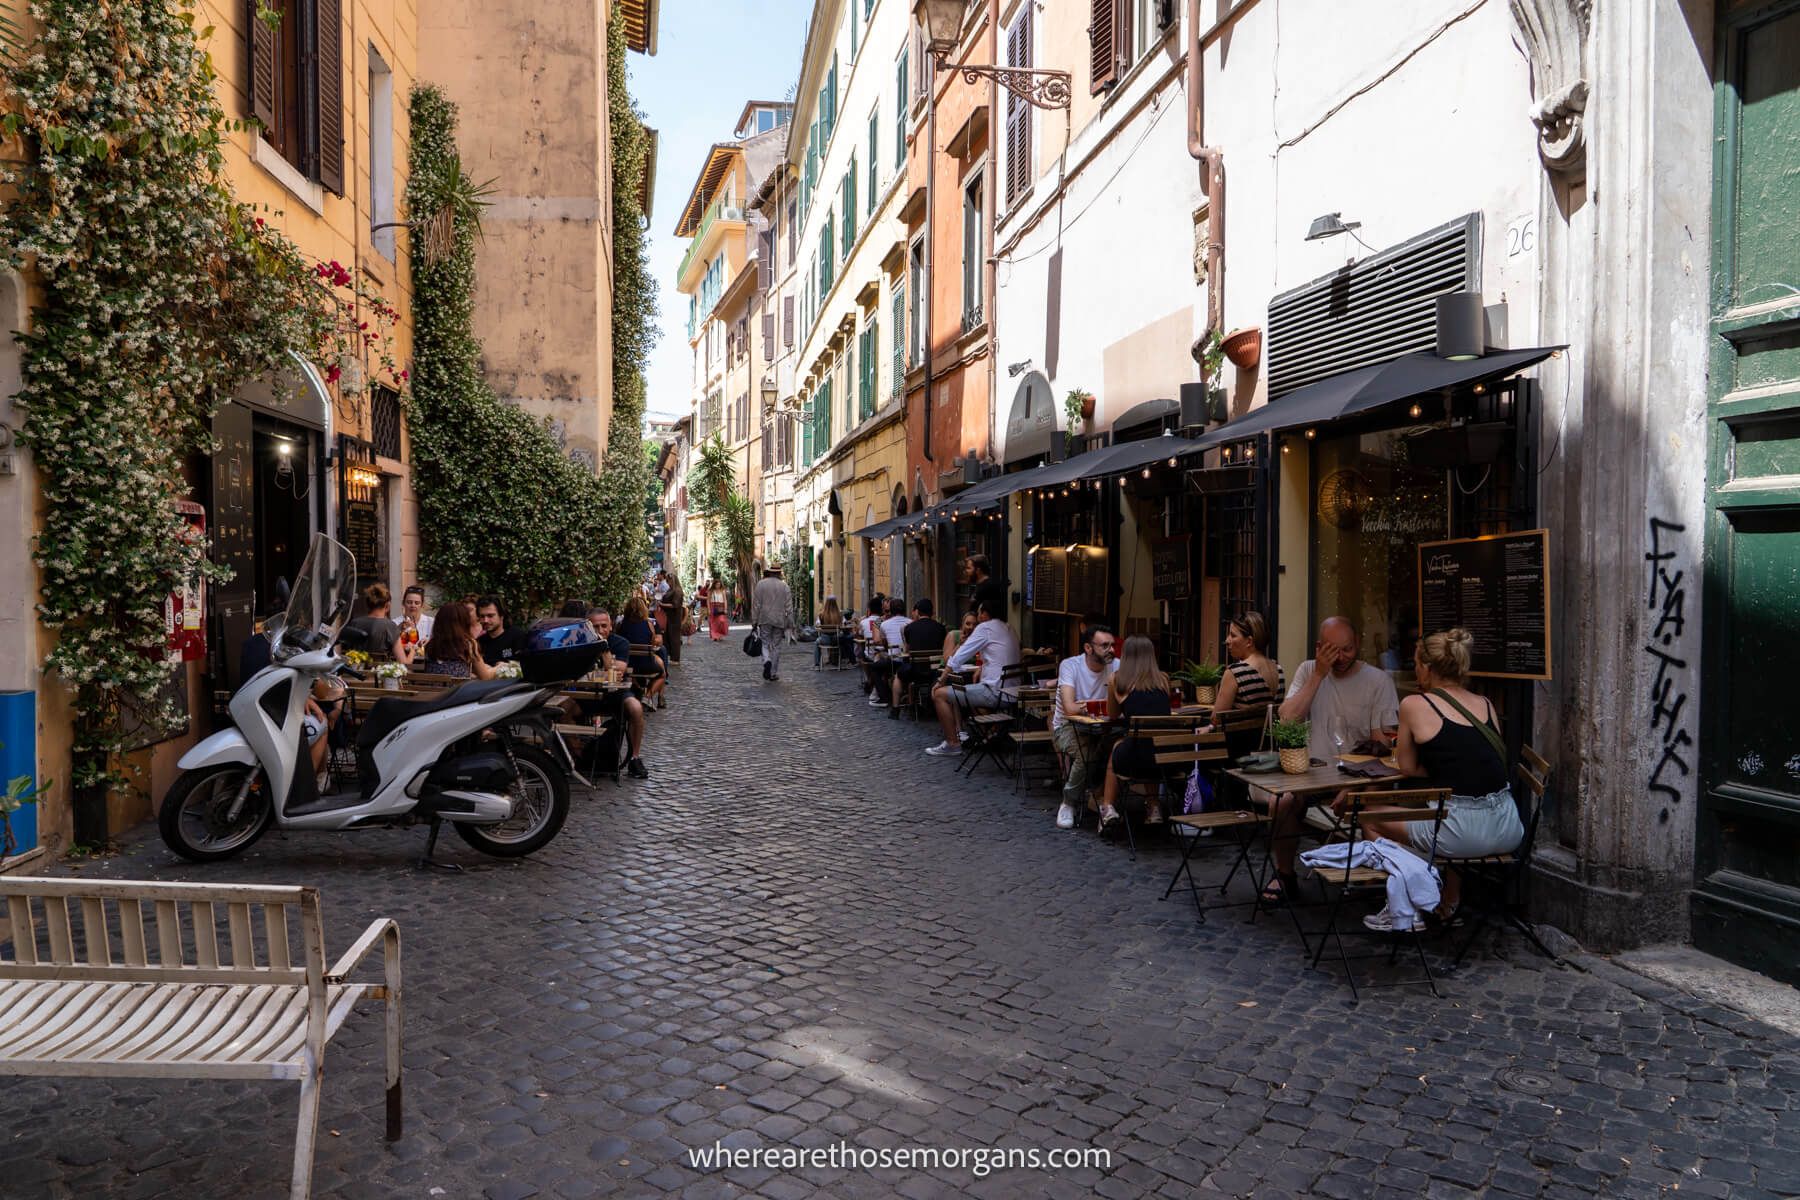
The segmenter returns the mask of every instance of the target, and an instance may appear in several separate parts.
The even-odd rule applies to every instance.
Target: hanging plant
[[[87,795],[123,782],[124,714],[172,727],[186,720],[163,696],[177,663],[164,657],[163,599],[195,574],[219,578],[173,505],[186,491],[181,469],[188,453],[211,450],[210,417],[239,385],[290,366],[292,353],[331,363],[343,351],[378,353],[393,309],[346,271],[311,261],[231,192],[223,168],[226,138],[247,124],[227,119],[215,96],[217,73],[202,45],[213,29],[197,29],[194,0],[142,0],[129,4],[36,0],[31,9],[43,32],[7,75],[0,133],[11,145],[12,164],[0,177],[14,192],[0,217],[0,242],[13,266],[36,274],[41,300],[21,341],[20,435],[37,468],[43,512],[33,554],[39,570],[39,620],[58,637],[43,667],[74,690],[73,788]]]

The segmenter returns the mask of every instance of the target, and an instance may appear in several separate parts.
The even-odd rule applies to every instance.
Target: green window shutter
[[[810,465],[814,458],[813,445],[813,430],[810,418],[802,423],[801,454],[802,465]]]
[[[835,120],[837,113],[838,83],[838,62],[835,52],[828,79],[829,104],[826,110],[827,116],[827,131],[826,136],[829,140],[830,131],[835,128]]]
[[[843,183],[843,210],[845,218],[842,235],[842,250],[847,261],[855,242],[857,206],[856,200],[857,176],[855,160],[852,155]]]
[[[897,280],[892,289],[892,326],[890,331],[891,347],[892,393],[897,396],[903,393],[905,372],[904,353],[906,318],[906,299],[904,282]]]
[[[906,161],[906,129],[909,93],[909,47],[903,47],[897,65],[896,79],[895,130],[895,165],[903,169]]]
[[[867,184],[866,215],[872,216],[876,203],[878,188],[877,168],[878,164],[878,107],[870,114],[867,168]]]
[[[859,6],[852,0],[850,7],[850,51],[853,62],[857,54],[859,42]]]

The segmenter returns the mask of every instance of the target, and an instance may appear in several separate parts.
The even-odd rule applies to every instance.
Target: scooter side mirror
[[[370,634],[368,630],[354,625],[350,625],[341,630],[339,635],[338,644],[342,647],[354,650],[361,649],[370,642]]]

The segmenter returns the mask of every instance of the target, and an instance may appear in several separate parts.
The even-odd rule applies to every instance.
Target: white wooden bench
[[[309,1197],[326,1045],[360,999],[383,999],[386,1019],[387,1138],[401,1136],[401,976],[398,926],[387,918],[372,923],[338,962],[327,971],[318,890],[308,887],[213,885],[0,876],[0,913],[10,923],[10,944],[0,939],[0,1075],[299,1080],[301,1093],[291,1189],[292,1200]],[[386,982],[350,983],[346,977],[380,944]]]

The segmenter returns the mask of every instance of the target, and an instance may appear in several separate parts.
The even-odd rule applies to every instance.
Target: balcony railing
[[[971,307],[965,310],[962,317],[961,326],[962,333],[966,335],[980,327],[983,323],[983,305],[978,302]]]
[[[706,209],[678,270],[678,278],[685,278],[689,268],[705,241],[707,233],[714,222],[718,220],[742,221],[745,217],[742,208],[735,205],[726,204],[727,196],[720,194]]]

